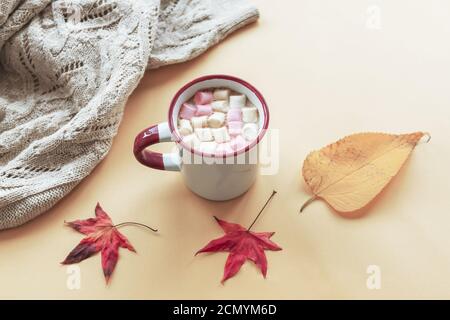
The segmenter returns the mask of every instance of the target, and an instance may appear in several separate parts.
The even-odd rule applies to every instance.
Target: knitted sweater
[[[257,19],[258,11],[245,0],[68,0],[62,1],[40,0],[1,0],[0,5],[0,230],[21,225],[49,209],[76,186],[106,155],[119,126],[125,103],[146,70],[190,59],[200,54],[238,28]]]

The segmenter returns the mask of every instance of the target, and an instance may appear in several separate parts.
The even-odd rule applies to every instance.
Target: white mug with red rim
[[[244,80],[229,75],[211,75],[198,78],[183,86],[175,95],[171,102],[168,115],[168,121],[150,127],[140,132],[135,139],[134,146],[134,155],[140,163],[154,169],[174,171],[180,171],[188,188],[198,195],[209,200],[223,201],[237,197],[247,191],[255,181],[258,171],[258,164],[257,149],[260,142],[268,128],[269,118],[269,113],[267,105],[261,93],[254,87]],[[256,139],[244,148],[222,155],[204,153],[185,144],[177,129],[178,114],[182,104],[190,99],[197,91],[211,88],[227,88],[239,93],[244,94],[259,111],[259,133]],[[148,146],[158,143],[174,141],[178,148],[179,152],[171,153],[159,153],[147,150]]]

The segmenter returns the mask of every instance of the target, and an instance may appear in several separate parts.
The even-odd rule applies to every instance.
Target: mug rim
[[[235,157],[240,154],[247,152],[259,143],[262,139],[267,131],[270,117],[267,104],[262,94],[252,85],[246,81],[237,77],[223,74],[213,74],[199,77],[187,83],[179,89],[172,99],[170,105],[168,113],[168,124],[174,141],[185,149],[194,154],[205,157],[220,158]],[[210,153],[201,151],[183,143],[182,136],[176,131],[172,116],[177,101],[182,93],[195,84],[204,81],[213,79],[220,79],[234,81],[246,87],[256,95],[262,106],[264,117],[264,121],[261,129],[257,137],[249,144],[244,148],[232,152],[221,154]]]

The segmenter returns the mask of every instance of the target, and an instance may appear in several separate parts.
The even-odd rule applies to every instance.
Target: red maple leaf
[[[264,250],[278,251],[283,249],[269,239],[274,235],[274,232],[252,232],[238,224],[230,223],[214,217],[226,234],[220,238],[211,241],[203,248],[196,253],[213,252],[230,252],[225,265],[223,279],[221,280],[222,284],[228,279],[232,277],[236,274],[247,259],[255,263],[265,278],[267,271],[267,261]]]
[[[106,212],[101,207],[98,203],[95,210],[95,218],[91,218],[84,220],[76,220],[65,224],[79,232],[87,235],[69,254],[62,263],[66,265],[80,262],[101,251],[102,265],[104,275],[107,283],[111,276],[117,263],[119,247],[126,248],[135,253],[136,251],[125,236],[119,232]]]

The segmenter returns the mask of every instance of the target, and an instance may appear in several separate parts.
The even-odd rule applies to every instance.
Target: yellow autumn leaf
[[[306,183],[314,194],[302,207],[300,211],[313,201],[320,198],[326,201],[331,207],[340,212],[351,212],[362,208],[375,198],[399,171],[418,142],[425,134],[430,138],[427,133],[416,132],[409,134],[396,135],[379,133],[365,133],[353,134],[308,155],[304,162],[302,172]]]

